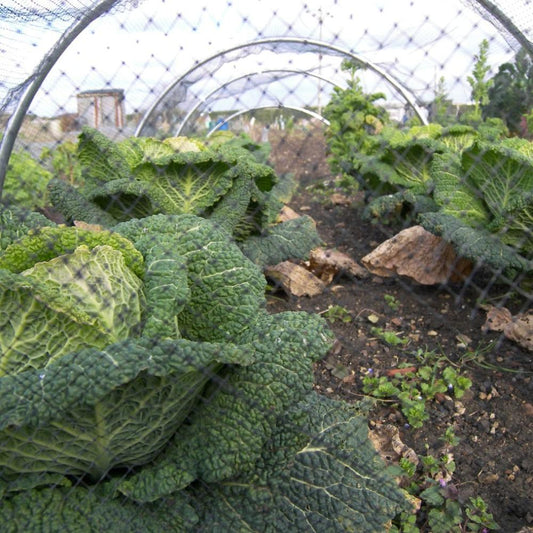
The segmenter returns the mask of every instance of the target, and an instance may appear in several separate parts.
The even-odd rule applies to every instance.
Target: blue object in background
[[[223,118],[218,118],[216,122],[216,125],[222,124],[221,125],[217,130],[224,131],[229,129],[229,124],[226,122],[225,124]]]

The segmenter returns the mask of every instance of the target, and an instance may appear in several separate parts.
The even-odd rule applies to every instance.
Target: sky
[[[30,108],[36,115],[49,116],[76,111],[76,94],[85,89],[124,88],[126,113],[145,112],[157,103],[162,94],[198,64],[225,50],[264,38],[289,37],[319,41],[357,55],[387,73],[417,99],[431,100],[439,78],[444,77],[447,91],[453,102],[470,102],[470,89],[465,79],[471,72],[481,39],[489,39],[489,62],[495,72],[500,64],[513,58],[515,51],[495,28],[460,0],[310,0],[298,2],[283,0],[198,0],[192,3],[173,0],[137,0],[132,5],[92,22],[70,45],[47,75]],[[201,71],[200,81],[188,87],[191,100],[199,102],[218,88],[226,85],[225,98],[205,107],[259,106],[278,99],[299,106],[319,105],[327,100],[331,86],[345,84],[347,76],[340,69],[340,55],[330,55],[328,51],[301,54],[256,50],[245,57],[223,57],[224,61],[213,68],[214,61],[206,64],[212,69]],[[25,79],[43,59],[71,22],[67,19],[31,20],[25,23],[0,16],[0,80],[0,101],[10,87]],[[397,91],[376,74],[368,70],[360,76],[367,92],[384,91],[391,100],[400,99]],[[287,77],[274,83],[260,85],[258,72],[276,70],[282,71],[313,71],[328,79],[328,83],[301,74]],[[231,81],[243,76],[250,78],[245,85]],[[16,0],[0,0],[0,8],[8,6]],[[45,6],[53,0],[38,0],[33,4]],[[71,5],[81,6],[85,0],[69,0]]]

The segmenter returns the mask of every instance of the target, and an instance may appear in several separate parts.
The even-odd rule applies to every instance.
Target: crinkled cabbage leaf
[[[260,269],[244,256],[240,249],[226,232],[207,220],[193,215],[156,215],[142,219],[131,220],[117,225],[114,230],[137,244],[142,238],[145,247],[152,239],[158,239],[165,234],[167,240],[183,258],[187,266],[187,276],[190,295],[178,318],[180,331],[183,337],[196,340],[233,342],[242,331],[249,326],[250,321],[265,305],[265,297],[266,281]]]
[[[15,475],[53,472],[69,475],[89,474],[96,481],[114,467],[144,464],[156,456],[186,417],[207,382],[223,364],[248,364],[251,359],[247,351],[230,344],[200,343],[183,339],[160,341],[152,339],[130,339],[108,346],[102,350],[92,348],[70,353],[42,368],[1,377],[0,385],[0,478],[7,482]]]
[[[0,269],[0,306],[2,310],[0,321],[0,376],[24,371],[30,368],[40,368],[72,351],[77,351],[85,347],[102,347],[138,334],[143,303],[142,282],[125,264],[122,254],[109,246],[97,246],[91,250],[82,244],[73,253],[62,255],[48,261],[36,263],[33,267],[17,275]]]
[[[289,531],[355,531],[359,533],[381,533],[394,516],[410,509],[406,499],[368,439],[366,422],[353,406],[326,398],[311,392],[281,415],[269,439],[264,443],[253,470],[217,483],[198,483],[149,503],[138,503],[116,493],[116,481],[110,480],[88,488],[63,486],[28,490],[7,499],[0,510],[0,518],[9,532],[28,531],[48,526],[58,530],[67,529],[75,522],[81,532],[105,529],[125,533],[133,529],[156,533],[160,531],[206,533],[219,531],[266,532]]]

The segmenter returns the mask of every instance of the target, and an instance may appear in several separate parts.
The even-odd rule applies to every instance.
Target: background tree
[[[359,63],[351,60],[344,60],[341,66],[342,70],[348,73],[349,77],[346,82],[347,88],[335,87],[330,100],[324,109],[323,115],[330,123],[325,134],[330,156],[328,160],[333,171],[343,174],[350,174],[360,166],[361,158],[376,151],[381,146],[381,140],[378,135],[388,121],[388,114],[384,107],[376,102],[380,100],[385,100],[385,94],[380,92],[369,94],[365,93],[361,80],[357,75],[358,71],[365,68]]]
[[[434,99],[430,106],[430,120],[445,126],[449,124],[453,121],[453,117],[450,116],[450,107],[452,103],[448,96],[446,85],[445,78],[441,76],[435,89]]]
[[[484,117],[499,117],[505,122],[511,133],[526,136],[528,131],[524,131],[524,122],[527,122],[527,116],[533,114],[533,59],[523,47],[515,56],[514,62],[508,62],[500,65],[497,73],[492,79],[493,83],[488,92],[489,102],[482,109]],[[533,128],[529,127],[529,135],[533,134]]]
[[[473,57],[476,61],[471,76],[467,76],[467,80],[472,89],[471,95],[474,105],[474,109],[472,119],[478,121],[482,120],[481,107],[489,103],[489,90],[493,84],[493,79],[485,79],[490,69],[488,62],[489,41],[485,38],[480,44],[479,53]]]

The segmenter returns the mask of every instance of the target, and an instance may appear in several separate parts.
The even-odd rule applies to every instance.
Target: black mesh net
[[[260,531],[375,532],[529,531],[533,523],[531,442],[532,432],[533,98],[532,7],[531,0],[422,2],[391,0],[368,2],[199,2],[193,5],[161,0],[0,2],[0,501],[2,532]]]

